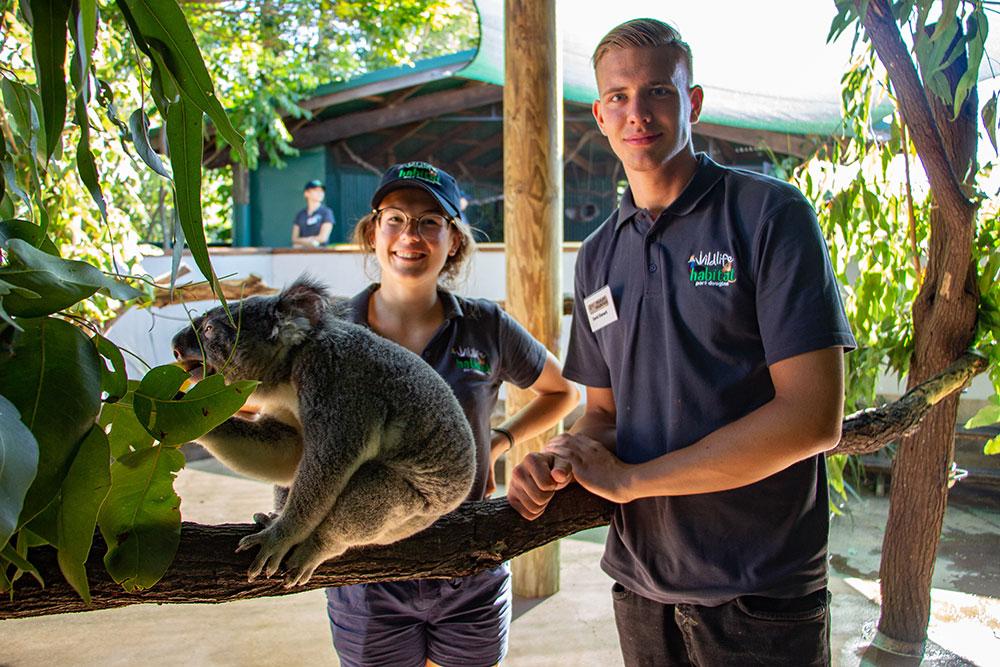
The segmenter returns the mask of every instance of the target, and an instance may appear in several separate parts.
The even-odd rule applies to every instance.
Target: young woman
[[[461,192],[452,176],[422,161],[392,166],[385,174],[372,199],[372,212],[359,221],[354,238],[377,262],[381,278],[351,300],[353,320],[422,356],[451,386],[473,428],[477,449],[478,471],[469,499],[482,500],[493,490],[493,463],[516,442],[533,437],[554,425],[579,402],[577,388],[562,377],[559,362],[518,323],[489,300],[461,298],[440,287],[461,276],[476,246],[460,209]],[[343,665],[482,667],[496,664],[505,656],[511,615],[510,570],[506,563],[493,570],[453,580],[425,580],[359,585],[327,589],[328,609],[335,648]],[[490,419],[502,381],[529,388],[536,397],[519,412],[491,430]]]

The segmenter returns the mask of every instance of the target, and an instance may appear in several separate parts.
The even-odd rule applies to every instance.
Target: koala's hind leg
[[[287,571],[286,587],[306,583],[319,564],[342,553],[352,546],[372,544],[388,544],[412,535],[429,526],[438,518],[436,514],[427,514],[425,500],[404,477],[392,469],[377,461],[369,461],[362,465],[349,481],[330,514],[303,543],[294,550],[285,563]]]

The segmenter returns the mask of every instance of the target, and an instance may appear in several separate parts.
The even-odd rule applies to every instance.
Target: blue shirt
[[[769,402],[775,394],[768,366],[789,357],[832,346],[855,347],[814,211],[798,190],[784,182],[737,169],[725,168],[699,153],[697,172],[682,193],[655,221],[636,207],[628,190],[619,209],[583,243],[576,263],[574,316],[564,376],[589,386],[612,388],[617,411],[617,456],[627,463],[641,463],[685,447]],[[818,454],[752,485],[716,493],[641,499],[616,508],[602,566],[618,582],[645,597],[665,603],[720,604],[744,594],[797,597],[825,586],[828,509],[824,456]],[[618,319],[592,332],[584,300],[607,285]]]
[[[296,214],[293,224],[299,231],[299,237],[302,238],[318,235],[323,224],[326,223],[335,224],[335,219],[332,210],[325,205],[321,205],[310,214],[305,207]]]
[[[494,302],[483,299],[467,299],[440,289],[439,294],[444,306],[444,322],[428,343],[421,355],[445,380],[453,390],[472,428],[477,447],[477,475],[469,496],[470,501],[484,498],[490,459],[490,419],[496,404],[501,383],[507,381],[523,389],[533,384],[541,374],[546,358],[546,348]],[[371,285],[350,300],[350,320],[368,327],[369,298],[379,285]]]

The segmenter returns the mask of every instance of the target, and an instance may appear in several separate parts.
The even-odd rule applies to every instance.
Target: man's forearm
[[[645,463],[627,467],[625,485],[632,499],[652,496],[685,495],[723,491],[748,485],[770,476],[798,462],[834,447],[840,438],[839,420],[835,425],[825,425],[792,403],[776,398],[748,415],[713,432],[690,446],[674,451]]]

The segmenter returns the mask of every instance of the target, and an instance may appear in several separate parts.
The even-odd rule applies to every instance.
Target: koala
[[[273,576],[284,558],[286,588],[307,582],[318,565],[353,546],[391,543],[421,531],[465,500],[475,477],[476,453],[472,431],[456,398],[444,380],[416,354],[342,318],[342,304],[334,303],[319,283],[302,278],[275,296],[251,297],[231,307],[232,321],[221,307],[211,309],[173,337],[174,355],[185,369],[221,373],[227,381],[260,380],[251,402],[261,407],[256,419],[234,416],[197,440],[230,469],[289,489],[279,513],[254,515],[262,530],[241,540],[237,551],[260,547],[247,575],[251,581],[262,573]]]

